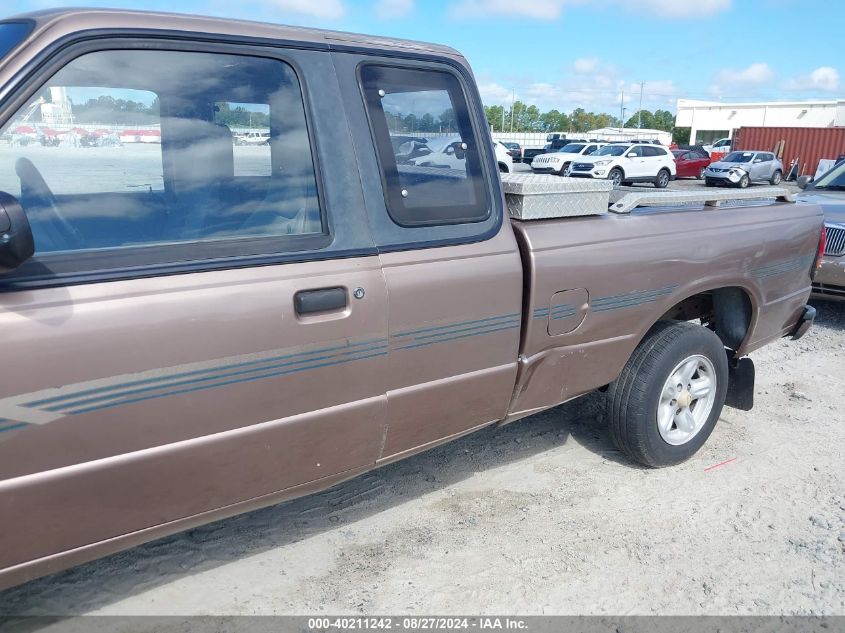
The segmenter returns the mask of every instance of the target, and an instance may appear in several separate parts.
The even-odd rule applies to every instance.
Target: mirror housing
[[[802,190],[807,188],[814,180],[813,176],[807,175],[803,175],[798,178],[796,184]]]
[[[29,222],[19,201],[13,196],[5,192],[0,191],[0,274],[16,269],[34,254],[34,240]]]

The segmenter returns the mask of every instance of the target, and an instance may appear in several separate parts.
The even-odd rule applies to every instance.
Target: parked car
[[[401,146],[397,152],[397,156],[403,164],[409,164],[421,167],[449,168],[466,173],[466,144],[459,135],[447,135],[424,140],[424,144],[414,141],[413,154],[410,158],[405,145]],[[492,141],[500,173],[509,173],[513,171],[512,159],[505,145],[500,142]]]
[[[513,172],[513,159],[508,147],[503,143],[494,140],[493,143],[500,172],[505,173],[509,173]]]
[[[807,303],[822,224],[818,206],[777,203],[698,211],[685,206],[627,215],[510,220],[497,155],[468,62],[452,48],[349,34],[338,47],[336,32],[148,12],[79,9],[38,11],[0,25],[0,136],[46,94],[123,98],[130,89],[154,95],[167,117],[160,144],[121,146],[106,161],[81,161],[79,148],[0,148],[0,325],[2,329],[0,399],[0,589],[201,524],[308,494],[490,425],[506,424],[601,388],[607,392],[607,423],[614,443],[630,460],[653,467],[675,465],[695,454],[711,434],[725,404],[748,409],[754,386],[751,352],[784,336],[801,337],[814,320]],[[230,130],[207,104],[245,102],[265,113],[271,136],[265,162],[238,163]],[[591,177],[603,177],[618,164],[629,178],[674,172],[672,156],[646,156],[634,146],[614,146],[587,169]],[[450,130],[435,166],[419,164],[417,121],[435,122],[446,111],[438,126]]]
[[[508,152],[511,157],[513,162],[516,163],[522,162],[522,148],[518,143],[514,142],[501,142],[507,148]]]
[[[805,190],[797,196],[799,201],[820,206],[824,212],[826,232],[826,242],[818,273],[813,284],[813,297],[835,300],[845,300],[845,162],[841,162],[814,182],[812,176],[803,176],[798,179],[798,186]]]
[[[783,179],[783,164],[770,152],[752,151],[736,151],[729,154],[723,159],[708,166],[704,173],[706,186],[729,185],[745,188],[755,182],[767,182],[773,185],[778,185]]]
[[[603,147],[590,156],[586,156],[577,161],[573,161],[568,175],[572,177],[598,178],[611,180],[615,186],[637,182],[651,182],[658,188],[665,188],[676,175],[676,167],[673,155],[665,148],[649,144],[612,143]]]
[[[710,164],[710,157],[706,152],[693,150],[672,150],[676,166],[677,178],[688,177],[703,179],[705,170]]]
[[[590,156],[606,144],[604,143],[569,143],[558,150],[536,156],[531,163],[532,170],[536,173],[554,173],[558,175],[565,175],[573,160],[577,160],[584,156]]]
[[[717,140],[711,144],[706,144],[702,147],[710,154],[716,153],[723,154],[731,153],[732,144],[732,140],[729,138],[723,138]]]

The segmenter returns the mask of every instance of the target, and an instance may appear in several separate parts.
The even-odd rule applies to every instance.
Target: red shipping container
[[[736,130],[733,138],[732,149],[748,151],[749,150],[774,151],[778,142],[785,141],[781,159],[784,165],[784,173],[787,174],[794,159],[798,159],[800,166],[799,175],[814,175],[821,159],[835,159],[841,155],[845,155],[845,128],[745,127]]]

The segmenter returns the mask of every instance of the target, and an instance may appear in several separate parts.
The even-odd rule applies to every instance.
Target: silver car
[[[746,188],[753,182],[767,182],[772,185],[777,185],[781,182],[783,175],[783,166],[780,160],[771,152],[757,151],[733,151],[722,160],[711,164],[704,171],[705,184],[708,186],[729,185]]]

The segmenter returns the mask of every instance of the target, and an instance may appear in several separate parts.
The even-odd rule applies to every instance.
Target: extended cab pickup
[[[446,47],[347,34],[196,17],[101,10],[45,11],[0,22],[0,363],[4,369],[0,388],[0,586],[9,586],[174,532],[321,489],[491,424],[504,424],[599,389],[607,389],[609,428],[615,444],[633,460],[652,466],[674,465],[695,453],[714,428],[724,403],[749,407],[754,369],[744,357],[768,342],[805,333],[815,311],[806,306],[823,223],[818,206],[781,203],[728,208],[682,207],[539,221],[509,220],[493,146],[471,70],[460,54]],[[267,144],[240,145],[237,136],[248,129],[269,129]],[[427,147],[446,134],[455,137],[438,153]]]

